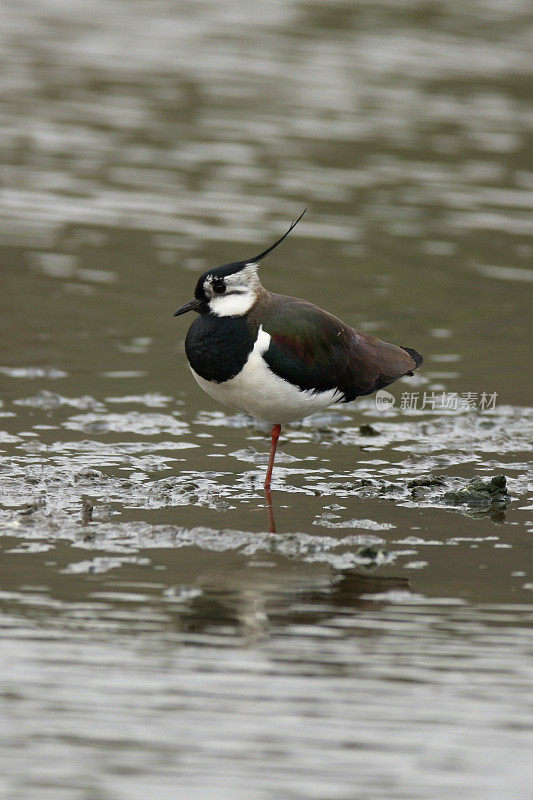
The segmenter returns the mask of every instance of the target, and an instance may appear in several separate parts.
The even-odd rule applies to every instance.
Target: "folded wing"
[[[339,401],[348,402],[361,395],[366,395],[386,386],[404,375],[411,374],[422,362],[422,356],[414,350],[387,343],[369,334],[353,329],[332,315],[309,303],[289,297],[270,295],[271,303],[267,316],[268,322],[263,328],[271,337],[270,344],[263,357],[272,371],[301,389],[316,392],[337,389],[341,395]]]

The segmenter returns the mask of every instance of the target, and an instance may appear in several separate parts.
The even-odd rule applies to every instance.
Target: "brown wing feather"
[[[271,345],[263,356],[271,369],[278,375],[303,389],[318,391],[337,389],[342,392],[344,401],[349,401],[360,395],[369,394],[412,372],[423,360],[415,350],[412,355],[404,348],[385,342],[370,334],[353,329],[334,316],[307,302],[295,298],[265,293],[248,316],[249,322],[258,325],[261,319],[265,331],[271,335]]]

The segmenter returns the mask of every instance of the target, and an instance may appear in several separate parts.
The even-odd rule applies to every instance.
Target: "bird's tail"
[[[415,363],[415,369],[422,365],[423,361],[423,357],[420,353],[415,350],[411,348],[402,346],[402,349],[408,353]]]

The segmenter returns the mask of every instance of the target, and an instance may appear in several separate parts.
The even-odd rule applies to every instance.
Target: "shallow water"
[[[6,2],[0,25],[1,148],[0,241],[2,295],[0,379],[0,795],[10,800],[233,799],[518,800],[531,796],[532,558],[533,509],[528,470],[532,425],[529,355],[533,178],[528,143],[528,20],[526,3],[362,3],[266,2],[256,9],[244,2],[116,3]],[[285,428],[272,487],[276,532],[272,534],[262,486],[269,442],[265,428],[214,403],[197,388],[186,367],[183,346],[188,320],[171,318],[205,267],[248,256],[274,240],[306,205],[308,214],[261,270],[267,288],[315,301],[350,323],[425,354],[423,371],[390,387],[395,406],[382,410],[371,397]],[[508,493],[473,492],[468,481],[506,476]]]

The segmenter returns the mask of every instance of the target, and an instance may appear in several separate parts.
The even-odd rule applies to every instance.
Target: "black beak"
[[[182,306],[175,312],[173,316],[178,316],[190,311],[198,311],[202,303],[199,299],[194,298],[189,301]]]

